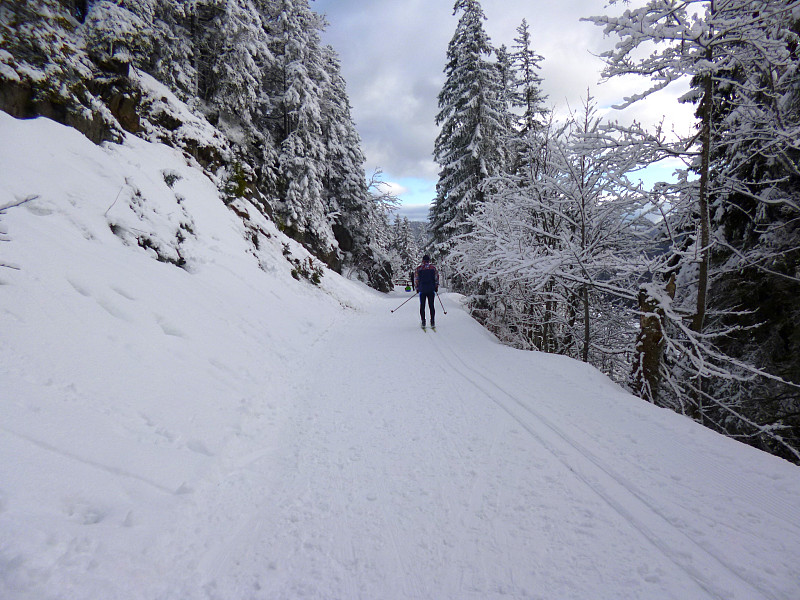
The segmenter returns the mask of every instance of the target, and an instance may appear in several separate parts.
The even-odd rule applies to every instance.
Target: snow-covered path
[[[441,294],[449,314],[438,313],[439,332],[419,331],[414,300],[392,315],[407,294],[400,291],[384,296],[327,271],[319,286],[292,278],[292,259],[307,260],[307,253],[252,210],[248,226],[220,200],[216,184],[174,149],[128,137],[124,145],[95,146],[76,132],[43,119],[17,121],[0,112],[0,208],[0,246],[0,394],[0,600],[362,600],[539,598],[547,600],[797,600],[800,596],[800,468],[711,432],[680,416],[631,397],[592,367],[565,358],[504,348],[465,313],[456,294]],[[155,260],[152,245],[186,258],[186,270]]]
[[[399,293],[334,323],[316,339],[298,365],[290,385],[292,411],[257,433],[267,442],[263,452],[234,461],[199,497],[203,500],[185,514],[177,529],[165,532],[164,554],[178,541],[189,541],[182,568],[165,575],[157,597],[266,598],[645,598],[790,599],[797,590],[800,511],[796,495],[775,495],[777,473],[741,472],[736,453],[760,454],[712,435],[680,418],[630,399],[596,372],[561,358],[518,352],[497,345],[446,296],[448,315],[439,315],[439,332],[422,332],[414,326],[416,306],[392,316],[388,310],[403,297]],[[792,474],[794,467],[779,465],[778,473]]]

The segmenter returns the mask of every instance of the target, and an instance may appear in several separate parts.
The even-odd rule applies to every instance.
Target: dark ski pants
[[[419,292],[420,300],[420,314],[422,322],[425,322],[425,302],[426,298],[427,298],[430,315],[431,323],[434,324],[435,314],[435,308],[434,304],[435,296],[435,292]]]

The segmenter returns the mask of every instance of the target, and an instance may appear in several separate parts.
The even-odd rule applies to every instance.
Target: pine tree
[[[325,163],[326,150],[323,132],[323,94],[331,85],[319,36],[324,24],[321,17],[311,11],[307,0],[281,0],[276,3],[274,53],[277,64],[277,86],[272,101],[277,126],[276,141],[278,145],[278,211],[285,231],[294,237],[315,246],[314,250],[324,256],[327,262],[335,262],[335,241],[328,218],[328,210],[323,181],[327,171]]]
[[[389,247],[393,270],[401,279],[407,279],[421,260],[421,253],[411,228],[410,223],[407,217],[396,217],[392,229],[392,238]]]
[[[208,82],[210,88],[206,93],[213,93],[214,107],[219,113],[218,126],[223,129],[231,128],[235,131],[252,131],[259,119],[258,115],[264,109],[265,95],[263,91],[263,73],[272,66],[274,59],[269,50],[270,39],[262,22],[262,16],[250,0],[232,0],[224,3],[224,11],[219,17],[215,33],[214,54],[212,63],[213,79]],[[246,140],[238,139],[239,144]]]
[[[800,211],[800,150],[790,139],[797,139],[800,128],[799,19],[775,4],[761,7],[758,17],[762,18],[769,41],[783,43],[783,53],[774,53],[772,61],[739,62],[718,85],[718,99],[713,110],[719,140],[711,157],[712,205],[712,227],[715,243],[711,263],[715,273],[709,289],[709,308],[720,317],[712,317],[712,325],[736,330],[716,343],[725,354],[797,384],[800,380],[800,310],[795,299],[800,295],[800,228],[797,224]],[[778,381],[759,377],[742,381],[713,379],[708,382],[709,394],[725,398],[753,421],[785,429],[781,435],[800,448],[800,391]],[[706,408],[705,417],[728,434],[747,435],[752,429],[712,405]],[[760,442],[775,450],[782,450],[764,437]]]
[[[503,93],[498,68],[490,60],[494,52],[483,26],[485,17],[478,0],[456,0],[454,14],[461,13],[455,33],[448,46],[445,83],[439,95],[439,111],[435,122],[442,127],[435,143],[434,156],[440,167],[437,196],[431,210],[431,228],[438,252],[446,254],[452,237],[470,229],[467,220],[484,201],[483,182],[503,170],[503,155],[501,141],[506,133],[507,111],[503,101]]]
[[[382,203],[370,194],[364,169],[365,157],[361,149],[361,140],[352,117],[345,81],[341,74],[339,60],[334,50],[328,46],[323,49],[329,84],[324,91],[323,100],[322,126],[326,153],[325,163],[327,170],[323,180],[327,201],[327,208],[334,236],[343,255],[343,266],[355,270],[358,276],[377,289],[388,291],[391,287],[391,270],[387,268],[388,260],[378,240],[378,231],[384,210]]]
[[[550,111],[545,107],[546,96],[541,89],[542,79],[539,74],[540,64],[544,59],[531,48],[531,35],[527,21],[523,20],[517,30],[518,34],[511,56],[513,70],[515,74],[513,91],[510,96],[511,108],[516,119],[507,144],[509,148],[511,159],[507,167],[510,173],[521,174],[531,180],[540,165],[534,164],[538,150],[542,144],[539,134],[545,129]]]
[[[366,160],[361,148],[361,141],[352,119],[350,106],[341,72],[338,58],[332,48],[325,47],[326,68],[330,83],[324,93],[323,114],[323,134],[326,146],[326,165],[327,171],[324,179],[328,208],[337,225],[343,230],[341,235],[360,238],[362,242],[369,242],[368,213],[372,199],[368,192],[364,164]],[[350,247],[342,249],[350,252]]]
[[[153,38],[160,41],[153,45],[152,52],[143,63],[143,69],[170,88],[177,96],[185,101],[190,101],[197,96],[197,67],[194,58],[200,50],[195,45],[195,37],[192,33],[196,23],[195,15],[198,4],[178,3],[167,0],[158,0],[154,8],[153,31]]]
[[[615,49],[606,53],[606,76],[637,74],[651,78],[652,87],[625,100],[625,107],[689,75],[693,80],[693,88],[682,100],[697,102],[697,135],[687,135],[680,144],[664,145],[659,136],[638,136],[636,143],[650,145],[653,157],[675,154],[690,160],[698,179],[692,182],[685,172],[679,181],[680,193],[671,198],[674,216],[664,220],[665,229],[677,223],[694,225],[695,232],[683,229],[684,241],[673,237],[674,260],[667,261],[653,272],[661,276],[677,276],[674,302],[663,290],[653,292],[667,324],[667,364],[662,365],[668,399],[675,409],[725,431],[732,420],[747,428],[749,436],[764,439],[798,461],[800,454],[794,445],[772,431],[772,423],[760,424],[741,411],[727,392],[720,396],[718,383],[735,382],[733,386],[758,376],[776,381],[775,375],[721,352],[717,341],[731,337],[743,323],[737,315],[709,315],[709,291],[713,283],[711,256],[724,237],[711,226],[729,210],[740,213],[727,222],[732,226],[742,214],[765,243],[771,227],[759,217],[783,212],[781,224],[771,231],[782,237],[790,231],[797,205],[788,190],[797,171],[792,139],[797,139],[796,119],[779,107],[796,102],[783,86],[797,69],[796,33],[789,33],[800,3],[777,0],[682,1],[651,0],[645,6],[625,11],[621,17],[594,17],[590,19],[621,38]],[[636,53],[644,43],[656,43],[656,51],[641,59]],[[769,260],[759,266],[755,253],[740,266],[771,268]],[[735,207],[737,196],[751,206]],[[681,196],[692,201],[682,206]],[[776,170],[762,166],[781,164]]]
[[[512,105],[516,108],[521,110],[519,131],[524,135],[543,127],[549,111],[544,104],[547,98],[542,89],[542,79],[539,73],[544,58],[532,49],[531,35],[527,21],[523,19],[522,23],[517,29],[518,37],[514,39],[515,44],[513,48],[512,59],[517,74],[516,79],[516,84],[512,98]]]
[[[154,15],[153,0],[144,0],[140,2],[121,1],[117,3],[104,0],[92,4],[87,14],[83,28],[87,51],[92,59],[109,70],[126,74],[128,66],[136,63],[143,57],[151,53],[153,45],[152,34],[152,26]]]

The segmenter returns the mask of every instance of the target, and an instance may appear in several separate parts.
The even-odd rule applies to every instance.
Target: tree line
[[[800,2],[780,0],[650,0],[637,8],[624,6],[619,15],[587,17],[617,41],[605,55],[604,79],[636,73],[647,83],[619,106],[627,107],[678,81],[691,81],[690,90],[679,102],[695,104],[696,127],[685,134],[600,119],[596,104],[588,90],[580,109],[559,121],[546,105],[539,68],[544,58],[535,52],[529,25],[523,20],[512,48],[494,48],[483,27],[486,19],[478,0],[456,0],[454,10],[459,20],[448,50],[436,124],[442,126],[433,151],[441,170],[430,218],[434,249],[450,276],[450,285],[467,294],[473,314],[505,342],[516,347],[563,354],[595,365],[642,398],[684,414],[713,429],[800,463],[800,168]],[[634,177],[643,169],[667,158],[680,160],[674,179],[646,188]]]
[[[201,148],[204,140],[176,143],[195,156],[220,185],[227,198],[245,197],[337,272],[348,268],[380,290],[391,285],[391,268],[374,232],[389,227],[385,201],[370,189],[364,171],[365,162],[336,52],[321,42],[325,19],[311,9],[308,0],[27,0],[14,0],[0,4],[0,108],[18,117],[46,115],[78,128],[96,142],[121,139],[123,131],[174,143],[182,124],[144,104],[133,73],[151,74],[217,130],[223,141],[214,148]]]

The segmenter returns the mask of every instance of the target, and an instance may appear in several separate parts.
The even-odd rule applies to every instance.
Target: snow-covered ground
[[[0,112],[0,207],[35,198],[0,213],[0,413],[0,596],[3,600],[388,599],[784,599],[800,599],[800,468],[723,437],[626,394],[593,368],[558,356],[520,352],[501,346],[462,311],[457,295],[443,293],[436,332],[418,330],[415,301],[391,313],[408,295],[400,290],[386,297],[327,271],[320,287],[292,278],[284,244],[301,261],[305,252],[252,212],[260,245],[235,214],[220,202],[215,185],[174,150],[131,138],[122,146],[96,147],[75,132],[43,119],[19,122]],[[156,248],[163,259],[184,259],[186,268],[155,260]]]

